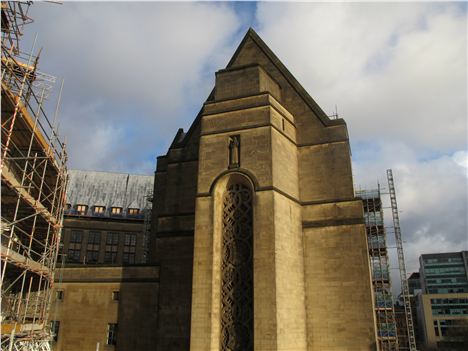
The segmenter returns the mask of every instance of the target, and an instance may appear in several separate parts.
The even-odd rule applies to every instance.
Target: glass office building
[[[461,293],[468,292],[468,251],[434,254],[423,254],[420,258],[420,270],[422,287],[424,292],[430,294]]]
[[[420,258],[420,279],[422,291],[418,298],[418,318],[423,327],[423,337],[425,346],[445,350],[467,350],[468,342],[468,251],[434,254],[423,254]]]

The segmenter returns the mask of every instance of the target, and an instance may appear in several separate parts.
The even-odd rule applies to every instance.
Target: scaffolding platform
[[[380,186],[375,189],[363,190],[356,191],[356,195],[362,199],[363,204],[368,246],[369,259],[371,267],[372,284],[374,293],[374,311],[377,327],[377,337],[380,351],[395,351],[399,350],[393,298],[391,288],[386,232],[384,224],[383,209],[381,197]]]
[[[58,137],[56,122],[59,101],[52,122],[46,112],[45,102],[50,96],[56,78],[37,71],[39,55],[25,54],[19,48],[23,27],[33,20],[26,15],[32,2],[2,2],[1,9],[2,40],[1,47],[1,165],[1,243],[0,248],[1,264],[1,350],[50,350],[51,333],[47,322],[62,225],[67,179],[67,156],[64,143]]]

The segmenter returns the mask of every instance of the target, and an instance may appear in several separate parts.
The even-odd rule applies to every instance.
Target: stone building
[[[67,190],[67,201],[64,219],[64,228],[62,232],[62,251],[66,256],[67,263],[106,264],[142,264],[148,261],[148,247],[149,223],[145,223],[145,214],[148,220],[151,209],[151,203],[148,199],[153,191],[153,177],[149,176],[120,173],[74,170],[69,170],[69,184]]]
[[[371,284],[362,202],[354,195],[348,134],[344,120],[329,118],[254,31],[250,29],[225,69],[217,71],[215,86],[188,131],[179,130],[166,155],[158,157],[155,178],[152,239],[150,253],[151,262],[159,266],[159,302],[156,350],[186,350],[197,351],[220,350],[373,350],[377,348]]]
[[[62,233],[62,249],[55,278],[56,282],[51,300],[50,325],[54,335],[52,346],[55,351],[108,350],[150,350],[156,342],[153,331],[156,327],[157,313],[159,268],[154,265],[148,265],[147,238],[149,231],[148,215],[151,211],[151,202],[147,202],[153,190],[153,177],[129,174],[75,170],[71,170],[69,174],[70,178],[67,190],[67,202]]]
[[[149,263],[145,263],[144,222],[133,209],[144,207],[141,192],[135,204],[126,190],[134,176],[123,182],[106,173],[79,173],[69,188],[69,206],[65,220],[63,252],[68,255],[66,268],[61,269],[53,301],[52,326],[57,332],[56,350],[114,350],[200,351],[217,350],[248,351],[377,350],[376,331],[373,311],[371,279],[362,201],[354,195],[348,135],[343,119],[329,119],[321,109],[253,30],[249,30],[226,68],[217,72],[215,87],[188,131],[178,131],[166,155],[158,157],[154,181],[154,199],[149,247]],[[137,233],[133,259],[129,260],[126,235],[133,232]],[[114,245],[115,232],[122,241]],[[110,177],[120,186],[104,180]]]
[[[147,265],[130,265],[124,266],[110,265],[77,265],[58,270],[57,282],[51,301],[50,324],[54,337],[51,348],[55,351],[69,351],[96,350],[100,351],[123,350],[152,350],[156,342],[153,331],[156,327],[158,298],[158,267]]]

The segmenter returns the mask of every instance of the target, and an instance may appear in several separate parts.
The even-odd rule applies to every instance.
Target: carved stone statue
[[[239,134],[234,136],[230,136],[229,143],[229,168],[236,168],[240,166],[240,138]]]

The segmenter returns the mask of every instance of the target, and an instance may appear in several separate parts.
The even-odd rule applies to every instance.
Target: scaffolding
[[[1,261],[1,350],[49,350],[50,332],[47,322],[63,218],[67,177],[65,144],[58,139],[56,120],[60,98],[59,94],[53,120],[48,119],[45,103],[50,96],[56,79],[37,70],[39,55],[34,55],[34,45],[29,54],[20,51],[20,41],[24,25],[33,22],[28,16],[28,9],[32,2],[5,2],[1,1],[1,99]]]
[[[399,221],[399,217],[394,183],[392,169],[387,169],[387,177],[392,213],[394,231],[399,265],[399,270],[401,285],[401,296],[403,301],[406,324],[406,329],[408,341],[408,345],[404,347],[412,351],[416,351],[416,344],[413,321],[411,306],[410,294],[408,284],[405,264],[401,231]]]
[[[383,211],[380,188],[379,184],[377,189],[357,191],[357,195],[361,198],[363,203],[368,246],[368,250],[371,267],[372,283],[374,294],[374,310],[377,326],[377,334],[380,351],[392,351],[399,350],[394,307],[391,289],[391,282],[389,268],[389,262],[387,248],[386,232],[384,223]]]

